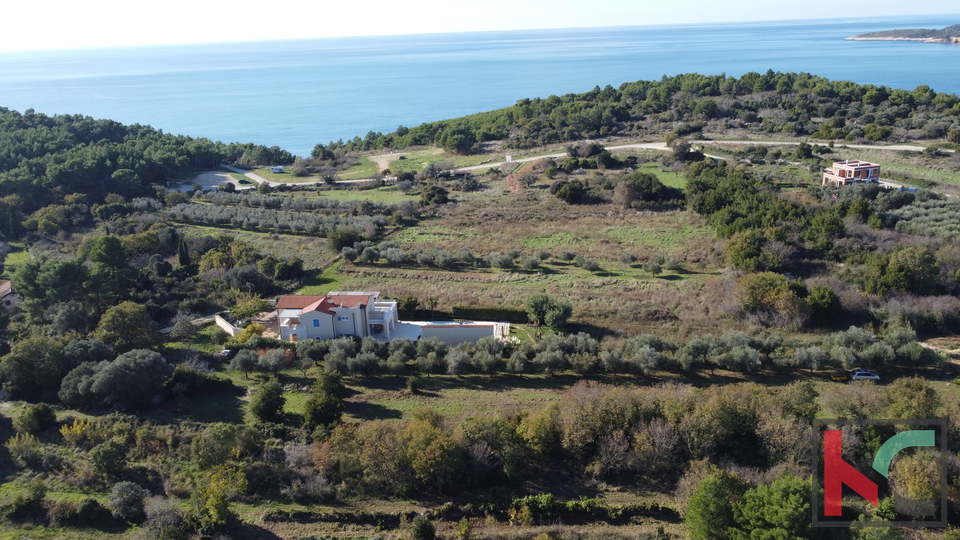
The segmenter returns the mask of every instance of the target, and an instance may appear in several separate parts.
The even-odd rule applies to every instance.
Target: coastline
[[[960,37],[940,38],[928,38],[896,37],[868,37],[854,36],[843,39],[847,41],[914,41],[926,43],[953,44],[960,44]]]

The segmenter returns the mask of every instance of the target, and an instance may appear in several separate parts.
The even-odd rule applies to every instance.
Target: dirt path
[[[378,165],[378,172],[381,172],[389,168],[389,164],[393,161],[397,160],[403,154],[399,153],[392,153],[390,154],[386,154],[374,156],[370,156],[370,160],[374,162]]]
[[[799,145],[802,141],[735,140],[695,140],[691,143],[705,145],[761,145],[778,146]],[[670,152],[671,148],[664,142],[655,142],[605,146],[606,150],[612,151],[630,149],[649,149]],[[924,147],[905,145],[880,146],[872,145],[840,144],[843,148],[858,149],[907,151],[922,152]],[[380,171],[389,168],[389,163],[398,159],[403,154],[400,152],[367,157],[377,164]],[[232,171],[242,174],[258,183],[265,183],[273,187],[281,185],[283,183],[270,181],[255,173],[223,164],[222,166]],[[567,153],[555,153],[512,160],[508,163],[523,163],[535,161],[542,159],[566,157]],[[481,165],[462,167],[457,167],[456,170],[467,171],[477,171],[500,167],[509,162],[501,161]],[[236,180],[223,173],[203,173],[195,182],[206,175],[215,175],[217,179],[209,189],[225,181],[225,176],[240,189],[245,189],[251,186],[240,187]],[[374,179],[341,180],[336,182],[346,184],[367,182]],[[953,154],[954,150],[942,149],[942,151]],[[181,187],[181,191],[189,189]]]

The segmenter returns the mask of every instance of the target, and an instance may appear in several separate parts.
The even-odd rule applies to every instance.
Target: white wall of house
[[[330,339],[347,335],[362,337],[372,336],[382,340],[390,340],[399,323],[397,303],[392,300],[382,301],[378,299],[379,293],[339,293],[343,295],[356,295],[369,294],[371,301],[351,307],[327,304],[323,306],[324,311],[332,311],[333,315],[319,311],[303,312],[299,308],[282,309],[278,315],[280,339],[291,341],[297,341],[305,339]],[[331,297],[336,302],[336,294]]]
[[[299,314],[299,310],[284,310],[279,317],[280,339],[290,341],[297,341],[307,339],[330,339],[336,337],[333,318],[331,315],[317,311],[313,311]]]

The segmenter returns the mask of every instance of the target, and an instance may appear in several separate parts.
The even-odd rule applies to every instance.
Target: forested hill
[[[294,157],[278,147],[268,148],[251,144],[226,144],[164,133],[148,126],[137,125],[127,126],[111,120],[99,120],[79,115],[46,116],[28,109],[24,114],[0,107],[0,233],[8,237],[22,220],[17,218],[49,205],[61,203],[66,199],[76,201],[79,194],[88,203],[99,203],[110,193],[126,197],[155,194],[152,185],[162,185],[191,169],[215,167],[223,161],[245,164],[290,163]]]
[[[931,29],[900,29],[885,31],[875,32],[858,35],[847,39],[864,40],[894,40],[899,39],[914,40],[949,41],[953,38],[960,38],[960,24],[947,27],[941,30]]]
[[[618,87],[597,87],[585,93],[521,100],[508,108],[407,128],[402,126],[390,134],[370,132],[364,137],[315,146],[312,157],[325,159],[339,149],[362,150],[435,144],[458,153],[476,152],[484,141],[503,140],[508,147],[524,148],[552,143],[617,135],[685,135],[713,128],[718,131],[744,129],[755,132],[842,139],[901,140],[945,137],[952,128],[960,128],[960,106],[956,95],[936,92],[924,85],[910,91],[843,81],[834,81],[804,73],[777,73],[770,71],[734,77],[687,74],[650,81],[627,82]]]

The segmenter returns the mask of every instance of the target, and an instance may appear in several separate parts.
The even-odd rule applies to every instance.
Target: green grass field
[[[394,186],[385,186],[380,188],[361,190],[342,189],[332,190],[326,190],[313,193],[313,196],[349,201],[360,200],[366,200],[388,204],[398,204],[407,201],[418,201],[420,193],[418,190],[413,190],[405,194],[401,192]]]
[[[295,291],[295,294],[306,295],[313,295],[324,294],[330,291],[337,290],[342,290],[340,286],[340,272],[343,262],[337,262],[327,268],[319,275],[305,281],[303,286]]]
[[[357,159],[358,163],[350,168],[338,172],[336,177],[340,180],[350,180],[371,178],[379,172],[379,165],[365,156],[359,156]]]
[[[22,264],[30,259],[30,255],[24,243],[20,242],[13,242],[9,244],[10,248],[10,252],[5,256],[3,263],[3,272],[0,276],[3,279],[10,280],[18,265]]]

